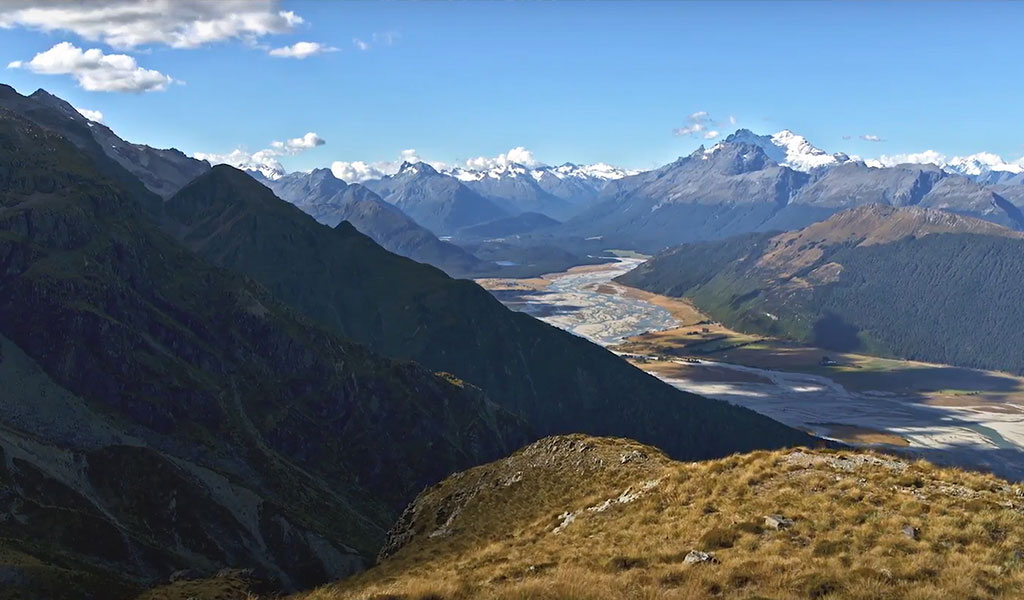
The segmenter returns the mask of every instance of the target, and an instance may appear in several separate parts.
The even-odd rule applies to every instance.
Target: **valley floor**
[[[686,300],[661,296],[617,284],[611,279],[633,268],[642,259],[621,257],[617,263],[580,267],[530,280],[491,279],[478,281],[511,308],[521,310],[611,349],[636,365],[678,388],[744,406],[814,434],[858,445],[875,445],[906,450],[935,462],[988,470],[1009,479],[1024,480],[1024,378],[998,372],[834,352],[793,343],[744,334],[715,323]]]

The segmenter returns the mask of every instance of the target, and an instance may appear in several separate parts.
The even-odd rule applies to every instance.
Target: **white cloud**
[[[90,91],[119,92],[136,92],[161,91],[174,81],[171,77],[157,71],[140,67],[133,57],[122,54],[105,54],[99,49],[82,50],[69,42],[61,42],[44,52],[38,54],[29,61],[14,61],[9,64],[8,68],[23,68],[39,74],[54,75],[72,75],[83,89]]]
[[[88,119],[95,122],[102,123],[104,118],[103,113],[97,110],[92,110],[78,107],[74,107],[77,112],[78,112]]]
[[[711,130],[709,131],[708,131],[703,134],[703,138],[707,140],[713,139],[719,136],[720,132],[716,130]]]
[[[0,10],[0,28],[22,27],[45,31],[67,31],[91,41],[102,41],[115,48],[133,48],[145,45],[164,45],[176,48],[195,48],[206,44],[236,39],[252,42],[265,35],[287,33],[304,20],[293,12],[277,10],[278,2],[274,0],[111,0],[87,2],[31,2],[27,0],[5,0]]]
[[[331,164],[332,173],[338,178],[350,183],[356,183],[379,178],[397,173],[403,163],[407,162],[412,163],[425,162],[438,171],[448,168],[444,162],[425,161],[420,157],[415,149],[405,149],[400,152],[397,161],[378,161],[369,163],[362,161],[349,162],[345,161],[336,161]]]
[[[391,46],[397,41],[400,35],[397,31],[388,31],[387,32],[377,33],[373,33],[372,38],[373,41],[378,44],[382,44],[386,46]]]
[[[949,157],[939,152],[932,150],[926,150],[922,152],[891,155],[882,155],[874,159],[869,159],[864,162],[869,166],[876,167],[890,167],[902,164],[933,164],[961,174],[975,176],[982,175],[989,172],[999,172],[1020,173],[1024,172],[1024,157],[1014,160],[1006,160],[996,154],[988,152],[981,152],[966,156],[957,156]]]
[[[947,156],[933,150],[927,150],[922,152],[890,155],[882,155],[874,159],[868,159],[864,162],[869,166],[876,167],[890,167],[902,164],[933,164],[944,167],[947,163]]]
[[[337,48],[321,44],[317,42],[310,42],[302,41],[289,46],[280,47],[269,50],[268,54],[275,57],[284,58],[304,59],[308,57],[338,50]]]
[[[361,161],[350,162],[340,161],[334,161],[331,165],[332,174],[337,178],[350,183],[356,183],[379,178],[397,172],[397,169],[390,169],[393,164],[389,162],[383,163],[368,163]]]
[[[512,149],[495,157],[485,157],[481,156],[465,160],[466,168],[477,170],[484,170],[503,167],[509,164],[514,163],[522,165],[526,167],[535,167],[544,164],[534,158],[532,151],[520,146]]]
[[[376,46],[390,46],[394,44],[400,36],[396,31],[391,31],[380,33],[373,33],[369,41],[357,37],[352,39],[353,45],[360,51],[367,51]]]
[[[237,148],[231,152],[226,154],[196,152],[192,156],[199,160],[205,160],[214,165],[219,164],[227,164],[242,169],[259,171],[271,178],[275,178],[285,174],[285,169],[276,158],[277,154],[266,150],[251,153],[241,148]]]
[[[711,118],[707,111],[698,111],[691,114],[687,117],[687,124],[673,130],[673,134],[677,136],[686,136],[695,137],[700,134],[708,140],[707,133],[710,127],[717,125]],[[715,132],[716,137],[718,132]]]
[[[878,135],[870,134],[864,134],[860,136],[860,139],[871,142],[884,142],[885,140]]]
[[[271,142],[271,147],[286,154],[296,154],[302,151],[326,144],[324,139],[314,132],[307,132],[304,136],[283,141],[275,141]]]
[[[730,125],[735,126],[737,122],[737,120],[735,116],[730,115],[729,117],[729,121]]]
[[[285,169],[278,159],[282,156],[295,155],[312,148],[326,144],[325,140],[313,132],[308,132],[304,136],[283,141],[272,141],[269,148],[253,152],[240,147],[226,154],[197,152],[193,154],[194,158],[207,161],[213,164],[228,164],[237,168],[260,171],[265,175],[271,178],[275,178],[285,174]]]

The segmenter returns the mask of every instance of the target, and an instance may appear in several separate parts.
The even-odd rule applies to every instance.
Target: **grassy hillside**
[[[1019,233],[984,221],[928,209],[869,206],[843,212],[825,221],[794,232],[733,238],[725,241],[683,245],[666,251],[618,279],[623,283],[657,293],[691,297],[701,309],[730,326],[742,330],[789,338],[840,351],[852,351],[978,368],[1024,372],[1024,349],[1018,341],[1019,324],[1024,317],[1024,296],[1018,283],[1024,278],[1024,237]]]
[[[698,463],[672,462],[656,449],[627,440],[568,436],[543,439],[505,459],[455,475],[420,495],[391,532],[391,554],[376,567],[356,577],[297,596],[295,600],[354,600],[358,599],[447,600],[475,598],[604,600],[613,598],[876,599],[1016,598],[1024,587],[1024,514],[1021,510],[1021,488],[995,478],[867,452],[795,450],[751,453]]]

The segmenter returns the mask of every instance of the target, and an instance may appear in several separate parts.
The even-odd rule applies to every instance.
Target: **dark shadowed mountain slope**
[[[149,191],[166,199],[192,179],[210,169],[209,163],[188,157],[176,149],[162,150],[143,145],[126,142],[101,123],[91,121],[82,115],[67,102],[41,89],[26,97],[17,93],[13,88],[0,84],[0,106],[14,111],[44,127],[55,131],[71,141],[81,149],[91,154],[105,174],[112,176],[128,189],[142,184]]]
[[[164,579],[185,567],[209,574],[227,566],[251,567],[289,587],[309,586],[359,569],[376,551],[398,509],[422,487],[457,469],[503,454],[527,438],[522,422],[488,402],[480,391],[450,377],[436,375],[415,364],[382,358],[321,328],[287,308],[252,280],[208,265],[154,226],[131,195],[99,172],[90,157],[54,133],[0,109],[0,428],[0,513],[5,514],[0,549],[4,586],[16,583],[28,598],[124,598],[134,586]],[[72,588],[54,591],[53,586],[66,580]]]
[[[544,214],[534,212],[524,212],[512,217],[507,217],[461,229],[454,237],[458,240],[480,240],[502,238],[535,232],[556,226],[560,223]]]
[[[453,276],[466,276],[496,269],[495,265],[482,261],[458,246],[440,240],[431,232],[418,224],[395,206],[384,201],[376,194],[360,184],[348,184],[337,178],[327,169],[318,169],[308,173],[291,173],[276,180],[270,180],[254,174],[256,179],[274,191],[277,196],[294,204],[321,223],[333,227],[346,220],[360,231],[391,252],[438,267]]]
[[[581,431],[635,436],[659,444],[676,457],[716,456],[743,448],[805,443],[811,438],[747,410],[677,391],[593,344],[520,313],[510,311],[472,281],[452,280],[438,270],[387,252],[345,222],[332,230],[318,223],[247,176],[229,167],[217,167],[193,182],[168,202],[169,230],[200,255],[217,264],[252,276],[290,305],[330,327],[384,354],[414,360],[434,370],[445,371],[482,388],[503,407],[524,417],[538,433]]]
[[[507,212],[488,199],[467,187],[456,178],[438,172],[426,163],[403,163],[397,174],[366,182],[365,185],[389,202],[395,205],[416,222],[438,235],[449,235],[461,228],[507,216]]]
[[[1019,324],[1024,317],[1024,294],[1019,283],[1024,277],[1024,234],[985,221],[933,209],[869,205],[841,212],[825,221],[797,231],[776,235],[765,234],[673,247],[620,278],[623,283],[655,292],[692,297],[699,306],[733,327],[799,339],[836,350],[857,351],[972,367],[1024,372],[1024,348],[1019,342]]]

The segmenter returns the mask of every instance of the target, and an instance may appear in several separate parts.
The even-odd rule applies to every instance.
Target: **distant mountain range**
[[[359,184],[348,184],[337,178],[328,169],[319,169],[308,173],[292,173],[270,180],[257,173],[250,172],[256,179],[274,191],[278,197],[294,204],[321,223],[331,227],[347,221],[388,250],[407,257],[436,266],[453,275],[463,276],[496,271],[496,265],[481,260],[459,246],[442,241],[430,231],[418,224],[398,207],[385,201],[373,191]]]
[[[518,245],[507,243],[505,239],[559,224],[539,213],[521,213],[514,217],[504,217],[458,229],[452,238],[460,245],[439,239],[437,235],[417,223],[396,205],[388,202],[362,184],[348,184],[337,178],[327,169],[318,169],[308,173],[295,172],[270,180],[257,171],[246,172],[274,191],[277,196],[292,203],[322,223],[333,227],[345,220],[386,249],[400,255],[435,266],[456,277],[515,276],[534,276],[600,260],[580,255],[552,245]],[[443,204],[447,193],[455,194],[454,202],[463,202],[466,193],[456,181],[450,180],[437,186],[440,195],[423,197],[423,204]],[[441,175],[428,175],[430,182],[437,183]]]
[[[735,328],[805,341],[825,348],[1024,373],[1024,349],[1019,342],[1019,324],[1024,317],[1024,261],[1024,234],[983,220],[920,206],[896,207],[875,204],[844,210],[826,220],[793,232],[750,234],[719,241],[686,244],[669,249],[618,279],[625,284],[668,295],[689,297],[714,317]]]
[[[600,237],[610,247],[630,247],[650,251],[681,242],[720,239],[749,232],[793,229],[806,226],[845,209],[868,204],[932,207],[988,220],[1014,228],[1024,228],[1024,219],[1019,208],[999,189],[990,188],[963,176],[951,174],[933,165],[908,164],[879,169],[841,155],[828,155],[809,147],[796,136],[756,136],[743,129],[715,146],[697,151],[662,168],[613,181],[603,191],[599,202],[552,232],[553,236]],[[785,164],[800,166],[800,171]]]
[[[545,166],[528,167],[517,163],[508,163],[488,169],[454,168],[443,172],[454,177],[479,193],[497,203],[512,215],[528,212],[540,213],[556,219],[564,219],[576,214],[595,200],[608,182],[637,173],[605,164],[587,165],[583,166],[567,163],[557,167]]]
[[[487,254],[504,263],[526,263],[524,247],[562,249],[577,257],[615,246],[652,252],[680,242],[721,239],[742,233],[800,228],[848,208],[874,203],[937,208],[984,219],[1016,229],[1024,228],[1024,218],[1018,206],[1024,205],[1024,167],[985,153],[927,164],[909,163],[888,166],[839,153],[826,153],[790,130],[762,136],[742,128],[719,143],[651,171],[637,172],[606,165],[529,166],[507,161],[480,170],[461,167],[439,170],[423,162],[405,162],[396,173],[363,184],[410,219],[402,227],[374,225],[364,210],[344,215],[386,247],[461,275],[486,272]],[[275,175],[258,178],[274,185],[280,194],[323,220],[328,205],[315,188],[302,200],[302,187],[287,183],[312,174]],[[411,237],[413,223],[457,244],[479,244],[485,239],[496,245],[474,255],[485,263],[483,267],[420,234]],[[541,215],[564,224],[519,219],[519,215]],[[543,264],[554,267],[561,263],[550,254]],[[387,221],[398,222],[401,215],[390,213]]]
[[[439,172],[425,162],[407,162],[402,164],[397,173],[378,180],[366,181],[364,185],[378,194],[388,202],[395,205],[421,225],[440,235],[451,235],[461,228],[508,216],[508,212],[493,201],[482,196],[455,178]]]

